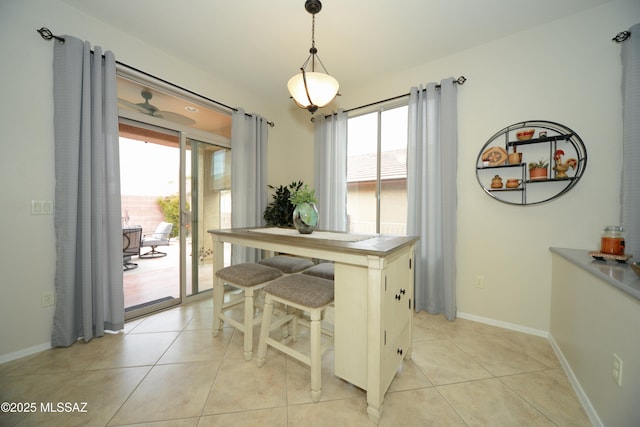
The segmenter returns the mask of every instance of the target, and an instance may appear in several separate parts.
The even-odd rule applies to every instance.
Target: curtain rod
[[[632,34],[628,31],[621,31],[623,32],[619,32],[616,36],[612,38],[612,42],[613,41],[617,43],[621,43],[627,40],[631,35]]]
[[[238,109],[202,95],[163,79],[119,61],[115,62],[121,66],[154,79],[195,96],[203,99],[236,112],[238,111]],[[48,28],[43,27],[35,31],[37,31],[43,39],[48,40],[54,39],[61,43],[65,42],[64,38],[53,34]],[[275,127],[274,123],[270,121],[265,122],[271,127]],[[252,117],[250,113],[245,113],[245,116]],[[92,49],[91,53],[93,53]]]
[[[379,101],[344,110],[345,113],[361,109],[380,104],[409,96],[410,92],[405,94],[399,95]],[[454,80],[452,84],[457,84],[462,85],[467,81],[466,77],[461,76]],[[331,117],[333,114],[325,115],[325,119]],[[442,86],[440,84],[436,85],[436,89],[438,89]],[[422,90],[426,92],[426,88]]]

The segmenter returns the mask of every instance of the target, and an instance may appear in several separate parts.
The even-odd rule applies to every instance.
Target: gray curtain
[[[86,341],[104,335],[104,330],[121,330],[124,324],[123,264],[120,192],[118,130],[115,59],[110,51],[103,53],[99,46],[92,55],[89,43],[64,35],[65,43],[55,42],[53,67],[54,85],[55,184],[55,227],[57,260],[55,282],[57,302],[53,321],[52,346],[68,346],[81,337]]]
[[[348,115],[341,110],[327,118],[322,115],[316,118],[315,125],[314,166],[314,185],[318,201],[319,221],[318,228],[324,230],[347,231],[347,210],[346,206],[347,200],[347,127]]]
[[[252,227],[264,225],[263,212],[267,205],[267,164],[268,125],[265,119],[257,115],[246,115],[243,109],[239,109],[232,114],[231,160],[232,158],[231,175],[232,223],[233,228],[244,227]],[[232,264],[247,262],[256,262],[260,252],[252,248],[241,247],[234,245],[232,251]]]
[[[623,114],[623,162],[621,200],[622,205],[621,222],[626,234],[626,253],[632,254],[636,257],[640,257],[640,136],[640,24],[636,24],[629,29],[631,35],[622,45],[621,56],[623,69],[622,82]]]
[[[444,313],[450,322],[456,318],[456,263],[457,152],[457,89],[451,78],[442,81],[438,89],[435,83],[428,84],[425,90],[413,87],[410,91],[408,110],[407,189],[408,193],[408,211],[407,234],[420,236],[415,253],[415,311],[425,310],[432,314]]]

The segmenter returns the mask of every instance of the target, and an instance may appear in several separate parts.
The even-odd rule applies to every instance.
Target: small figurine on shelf
[[[502,179],[499,175],[495,175],[493,179],[491,181],[491,188],[494,189],[498,189],[502,188],[503,184]]]
[[[555,166],[553,168],[554,171],[556,171],[556,178],[560,179],[569,177],[566,173],[569,168],[575,169],[577,165],[577,159],[573,158],[568,159],[566,162],[562,163],[562,156],[565,154],[563,150],[557,149],[554,155]]]

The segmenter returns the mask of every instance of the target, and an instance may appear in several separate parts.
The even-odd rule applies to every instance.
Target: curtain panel
[[[319,222],[318,228],[324,230],[347,231],[347,128],[348,114],[341,110],[328,117],[318,116],[315,121],[314,166],[314,184],[316,195],[318,200]]]
[[[52,336],[52,346],[69,346],[79,338],[89,341],[93,337],[103,336],[105,330],[121,330],[124,323],[123,266],[119,165],[118,124],[115,57],[109,50],[103,54],[100,47],[95,47],[93,54],[89,43],[64,35],[65,43],[55,42],[53,66],[55,161],[55,214],[54,219],[57,258],[55,284],[57,302],[54,314]]]
[[[621,46],[622,74],[623,126],[623,161],[621,195],[621,222],[626,234],[626,245],[625,252],[640,256],[640,190],[639,186],[640,182],[640,126],[640,23],[629,28],[630,36]]]
[[[232,114],[231,157],[232,161],[231,174],[232,222],[233,228],[242,227],[252,227],[264,225],[263,212],[267,205],[267,163],[268,125],[267,121],[258,115],[246,115],[243,109],[239,109]],[[241,247],[234,245],[232,249],[232,264],[247,262],[256,262],[259,258],[259,251],[252,248]]]
[[[457,89],[453,77],[442,81],[439,89],[434,82],[427,85],[426,90],[414,87],[410,90],[408,109],[407,185],[408,203],[407,234],[420,237],[415,250],[415,311],[425,310],[432,314],[444,313],[448,320],[453,321],[456,316],[456,270],[455,265],[457,222]]]

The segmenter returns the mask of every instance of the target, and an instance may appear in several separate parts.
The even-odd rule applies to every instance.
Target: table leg
[[[384,281],[384,260],[377,257],[369,256],[368,269],[368,282],[367,313],[368,325],[367,360],[368,364],[367,375],[367,400],[368,406],[367,411],[369,418],[372,422],[378,423],[382,415],[382,407],[384,396],[382,380],[383,374],[382,358],[384,343],[383,307]]]
[[[218,239],[214,234],[213,236],[213,262],[212,266],[213,270],[213,293],[212,300],[214,312],[213,325],[213,333],[215,337],[218,334],[221,327],[221,322],[216,310],[220,307],[221,310],[224,298],[224,283],[219,282],[215,273],[220,269],[224,267],[224,243]]]

